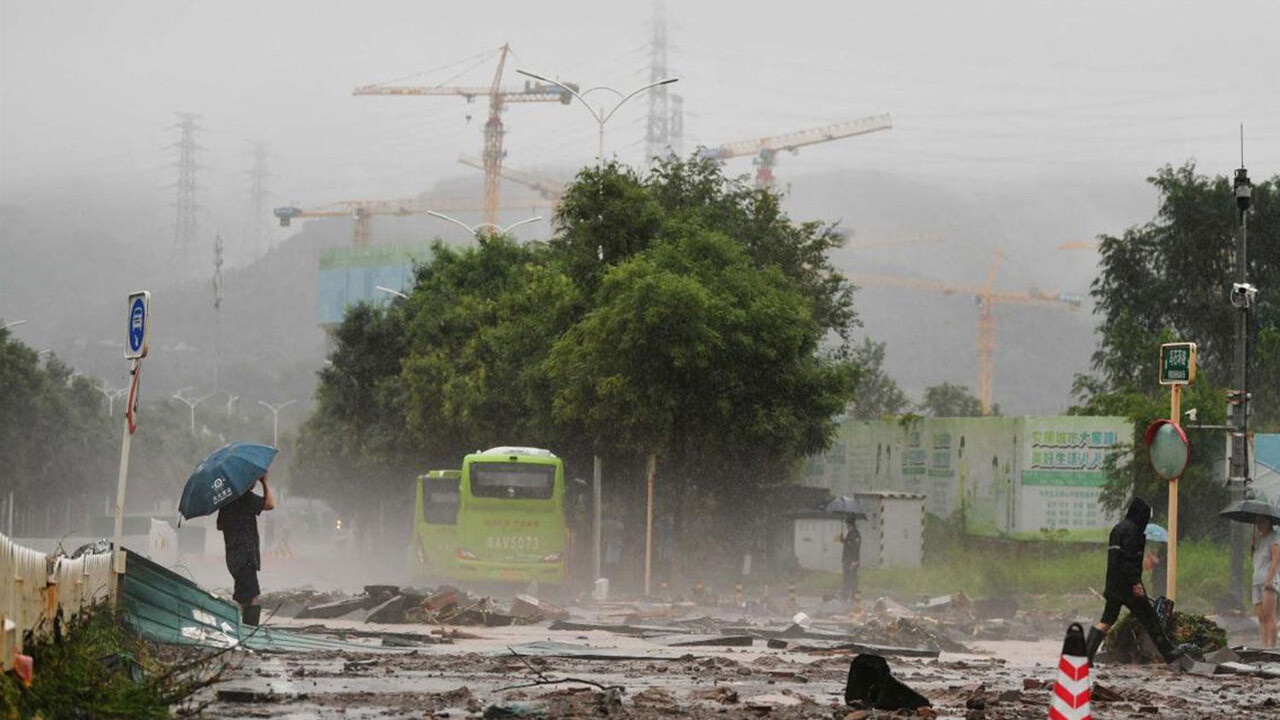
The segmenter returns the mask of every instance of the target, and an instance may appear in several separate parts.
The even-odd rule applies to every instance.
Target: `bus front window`
[[[479,498],[535,499],[544,500],[551,498],[554,490],[555,470],[554,466],[519,463],[473,463],[470,467],[470,486],[472,495]]]

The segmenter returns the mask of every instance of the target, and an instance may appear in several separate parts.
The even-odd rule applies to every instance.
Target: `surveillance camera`
[[[1246,283],[1234,283],[1231,290],[1230,299],[1232,306],[1239,308],[1244,308],[1253,307],[1257,293],[1257,289],[1254,285]]]
[[[1188,422],[1193,423],[1197,422],[1198,411],[1196,408],[1192,408],[1185,411],[1184,414],[1186,417]]]

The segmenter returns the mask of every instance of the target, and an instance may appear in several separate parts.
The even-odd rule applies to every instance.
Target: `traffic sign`
[[[1179,385],[1192,383],[1195,379],[1197,362],[1196,344],[1192,342],[1162,343],[1160,350],[1159,383],[1163,385]]]
[[[146,356],[148,349],[149,311],[150,293],[146,291],[139,291],[130,294],[128,298],[128,312],[126,341],[124,354],[126,359],[138,359]]]
[[[1184,471],[1189,461],[1189,444],[1185,433],[1180,426],[1169,420],[1161,419],[1151,423],[1145,434],[1145,441],[1148,446],[1152,467],[1157,476],[1165,480],[1176,480]]]

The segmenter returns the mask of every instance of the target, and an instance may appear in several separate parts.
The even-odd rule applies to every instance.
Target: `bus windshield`
[[[523,463],[493,462],[475,462],[470,467],[470,490],[473,497],[484,498],[536,499],[544,500],[550,499],[553,495],[556,470],[554,466]]]

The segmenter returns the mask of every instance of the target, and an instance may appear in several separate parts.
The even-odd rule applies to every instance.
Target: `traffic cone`
[[[1090,665],[1087,656],[1084,632],[1080,624],[1074,623],[1069,626],[1066,634],[1050,705],[1048,716],[1050,720],[1088,720],[1092,718],[1090,704],[1091,692]]]

